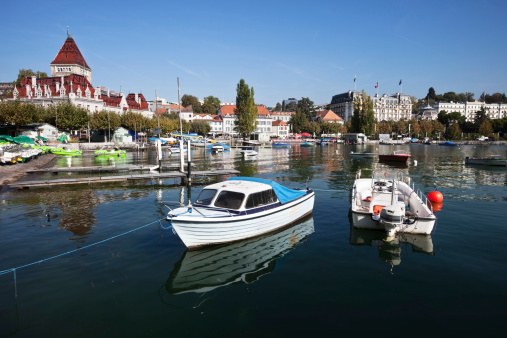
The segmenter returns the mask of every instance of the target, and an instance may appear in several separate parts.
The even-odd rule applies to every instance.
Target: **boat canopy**
[[[273,189],[279,201],[283,204],[287,203],[296,199],[306,194],[306,191],[302,190],[293,190],[285,187],[271,180],[264,179],[260,178],[250,177],[232,177],[227,180],[237,180],[255,182],[270,185]]]

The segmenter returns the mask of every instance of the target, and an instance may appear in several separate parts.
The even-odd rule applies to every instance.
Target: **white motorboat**
[[[391,236],[398,232],[420,234],[431,234],[436,220],[435,215],[428,205],[428,200],[419,190],[417,194],[409,177],[404,176],[402,172],[384,172],[374,171],[371,178],[361,178],[361,171],[357,172],[350,198],[353,223],[354,227],[359,228],[385,230]]]
[[[212,153],[213,152],[222,152],[224,151],[224,147],[223,145],[219,143],[216,143],[211,146]]]
[[[501,155],[491,155],[486,157],[480,158],[474,158],[466,157],[465,159],[465,163],[468,164],[486,165],[491,166],[507,166],[507,158],[502,158]]]
[[[282,230],[269,234],[233,243],[229,245],[222,245],[195,251],[186,251],[181,258],[175,265],[166,284],[167,291],[171,294],[179,294],[191,292],[200,293],[208,292],[220,287],[240,283],[251,283],[274,271],[277,266],[277,261],[307,239],[314,231],[314,218],[310,217]]]
[[[286,188],[273,181],[259,178],[241,177],[233,177],[223,182],[210,185],[203,189],[193,205],[176,208],[168,213],[167,218],[182,241],[189,249],[193,249],[210,245],[227,243],[262,235],[285,227],[312,213],[315,198],[313,190],[294,190]]]
[[[244,157],[250,157],[258,155],[258,152],[251,147],[242,147],[242,148],[241,152]]]

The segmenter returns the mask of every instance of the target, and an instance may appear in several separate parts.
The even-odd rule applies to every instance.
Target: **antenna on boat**
[[[306,190],[308,190],[308,183],[309,177],[307,177],[306,184]]]

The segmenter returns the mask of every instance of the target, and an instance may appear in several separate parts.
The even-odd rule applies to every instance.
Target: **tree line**
[[[114,112],[110,112],[106,110],[90,113],[83,108],[75,106],[69,101],[60,103],[46,107],[29,102],[22,102],[18,100],[0,101],[0,124],[9,125],[16,127],[24,126],[35,123],[47,123],[55,126],[59,129],[64,131],[83,130],[90,128],[90,130],[114,130],[121,126],[132,131],[141,131],[151,133],[153,129],[160,125],[162,134],[169,134],[180,130],[180,121],[178,113],[164,113],[157,117],[148,118],[139,113],[133,112],[130,109],[121,115]],[[212,129],[207,122],[198,120],[191,123],[181,120],[183,133],[196,132],[202,135],[206,134]]]

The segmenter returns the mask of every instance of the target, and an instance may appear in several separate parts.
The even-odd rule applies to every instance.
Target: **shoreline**
[[[58,156],[54,154],[44,154],[35,159],[33,159],[28,162],[24,163],[20,163],[9,165],[4,165],[0,166],[0,189],[7,186],[7,184],[12,183],[18,180],[25,175],[26,175],[28,170],[39,169],[45,166]]]

